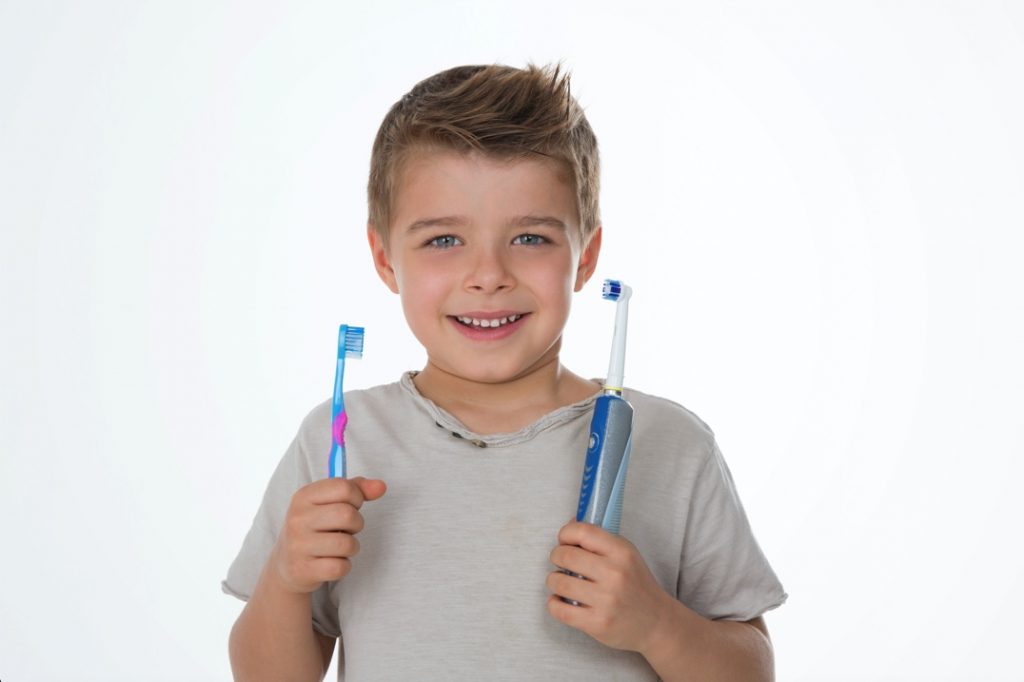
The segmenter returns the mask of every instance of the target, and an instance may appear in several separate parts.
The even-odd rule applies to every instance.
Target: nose
[[[514,286],[515,281],[507,260],[507,255],[502,249],[488,246],[478,248],[475,252],[465,279],[465,288],[478,293],[493,293],[509,289]]]

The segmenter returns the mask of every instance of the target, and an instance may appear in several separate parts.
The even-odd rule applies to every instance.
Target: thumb
[[[377,479],[367,479],[363,477],[356,477],[350,480],[358,486],[366,501],[370,501],[375,500],[383,496],[386,491],[387,487],[384,481]]]

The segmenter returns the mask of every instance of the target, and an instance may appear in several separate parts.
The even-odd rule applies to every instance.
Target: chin
[[[509,382],[529,373],[529,368],[515,367],[498,367],[492,365],[478,365],[471,367],[454,365],[440,366],[444,371],[463,380],[486,384],[499,384]]]
[[[498,370],[491,368],[474,371],[455,373],[464,379],[478,383],[489,384],[499,384],[508,382],[517,378],[523,374],[522,372]]]

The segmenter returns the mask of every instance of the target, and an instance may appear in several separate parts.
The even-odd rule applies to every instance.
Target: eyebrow
[[[416,220],[405,229],[408,234],[423,229],[433,227],[459,227],[468,225],[470,221],[465,216],[445,216]],[[562,231],[567,231],[568,227],[564,221],[552,216],[548,216],[528,214],[514,217],[506,224],[511,227],[524,227],[540,225],[544,225],[558,229]]]

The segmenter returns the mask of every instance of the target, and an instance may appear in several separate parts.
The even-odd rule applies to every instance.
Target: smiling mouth
[[[498,328],[513,323],[522,318],[525,314],[515,314],[504,317],[487,319],[488,318],[475,318],[463,316],[453,316],[459,323],[467,327],[484,329],[493,328]]]

